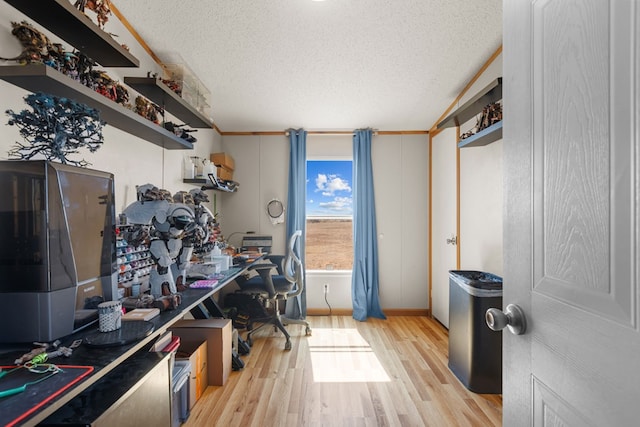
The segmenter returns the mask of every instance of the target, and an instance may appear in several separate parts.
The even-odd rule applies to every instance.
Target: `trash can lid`
[[[487,272],[463,270],[450,270],[449,273],[451,278],[455,280],[457,283],[466,285],[477,289],[496,290],[502,290],[502,278],[496,275]]]

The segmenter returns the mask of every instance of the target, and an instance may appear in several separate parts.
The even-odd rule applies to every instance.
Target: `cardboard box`
[[[192,409],[196,402],[204,393],[208,385],[207,350],[207,344],[206,340],[198,340],[192,341],[186,340],[182,340],[179,348],[176,354],[176,360],[187,360],[191,366],[191,372],[189,380],[189,409]],[[176,331],[176,335],[178,335],[179,331]]]
[[[229,155],[223,152],[221,153],[212,153],[210,156],[210,160],[215,166],[222,167],[227,170],[233,172],[235,169],[235,163],[233,158]]]
[[[175,334],[186,340],[206,340],[207,344],[207,373],[209,385],[223,386],[228,378],[232,368],[232,323],[230,319],[218,318],[211,318],[209,319],[184,319],[177,322],[170,328]]]
[[[233,171],[227,169],[223,167],[217,167],[217,178],[224,180],[233,180]]]

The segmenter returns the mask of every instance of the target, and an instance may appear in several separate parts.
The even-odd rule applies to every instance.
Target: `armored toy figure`
[[[186,278],[186,269],[190,262],[193,249],[193,242],[203,237],[204,230],[196,221],[196,217],[193,208],[183,203],[174,203],[172,198],[167,196],[168,191],[159,189],[151,184],[146,184],[137,188],[137,200],[128,206],[123,212],[131,224],[152,225],[149,234],[151,240],[149,245],[151,257],[157,264],[156,269],[151,271],[149,282],[152,295],[157,298],[165,295],[176,294]]]

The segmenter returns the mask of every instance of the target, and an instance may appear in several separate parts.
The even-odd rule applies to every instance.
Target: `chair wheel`
[[[305,331],[305,335],[308,336],[312,335],[312,331],[310,327],[306,327]]]
[[[291,341],[287,340],[285,344],[285,345],[284,349],[288,351],[289,351],[293,348],[292,347]]]

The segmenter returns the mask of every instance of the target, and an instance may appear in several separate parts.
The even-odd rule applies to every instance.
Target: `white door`
[[[457,261],[457,249],[455,245],[448,244],[447,240],[455,236],[457,228],[457,200],[456,196],[457,182],[456,157],[457,153],[456,134],[455,128],[447,128],[432,138],[432,144],[432,244],[432,278],[431,307],[433,316],[445,326],[449,326],[449,279],[448,270],[456,269]]]
[[[505,233],[504,304],[520,304],[527,318],[529,328],[525,335],[504,334],[504,426],[640,426],[640,325],[638,284],[640,280],[640,190],[640,3],[636,0],[504,0],[504,109]]]

